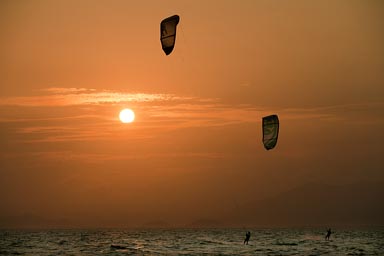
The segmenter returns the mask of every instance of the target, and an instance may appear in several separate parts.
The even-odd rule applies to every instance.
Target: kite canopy
[[[163,20],[160,25],[160,31],[162,48],[166,55],[169,55],[173,50],[175,44],[176,34],[176,27],[179,22],[179,18],[180,19],[178,15],[174,15]]]
[[[262,118],[263,141],[264,147],[268,150],[272,149],[276,146],[278,137],[279,129],[279,120],[277,115],[271,115]]]

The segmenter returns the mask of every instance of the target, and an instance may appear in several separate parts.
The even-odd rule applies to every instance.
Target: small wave
[[[16,252],[11,252],[12,255],[24,255],[24,253]]]
[[[201,245],[209,244],[224,245],[233,244],[226,241],[217,240],[207,239],[201,239],[200,242]]]
[[[285,246],[297,246],[298,244],[299,243],[289,242],[277,242],[276,245]]]
[[[212,241],[202,241],[201,240],[200,245],[216,244],[218,244],[216,242]]]
[[[351,249],[353,249],[353,251],[348,253],[347,255],[359,255],[357,256],[365,255],[364,251],[365,253],[364,249],[352,247]]]
[[[127,248],[126,246],[116,245],[112,245],[114,244],[110,245],[110,248],[116,250],[128,249]]]
[[[113,251],[123,252],[136,255],[138,256],[140,255],[144,255],[145,253],[141,250],[138,248],[126,247],[128,246],[112,244],[111,246],[110,244],[110,249]]]
[[[18,246],[23,245],[23,242],[19,240],[19,241],[12,242],[10,245],[10,247],[20,247]]]
[[[62,240],[58,242],[59,245],[63,245],[68,243],[68,241],[64,240]]]

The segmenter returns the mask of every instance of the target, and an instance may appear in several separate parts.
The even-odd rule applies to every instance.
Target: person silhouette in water
[[[325,240],[329,240],[330,237],[332,232],[331,233],[331,229],[330,227],[327,231],[327,233],[325,237]]]
[[[251,234],[250,231],[247,231],[246,233],[246,237],[244,241],[244,244],[248,244]]]

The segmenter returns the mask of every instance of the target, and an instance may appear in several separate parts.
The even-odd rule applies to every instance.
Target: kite
[[[161,34],[160,41],[161,39],[162,48],[166,55],[169,55],[173,50],[175,44],[176,36],[176,27],[179,22],[180,19],[178,15],[174,15],[163,20],[160,25],[160,36]]]
[[[274,148],[276,146],[278,137],[279,129],[279,120],[277,115],[271,115],[262,118],[262,124],[263,138],[263,142],[265,149],[269,150]]]

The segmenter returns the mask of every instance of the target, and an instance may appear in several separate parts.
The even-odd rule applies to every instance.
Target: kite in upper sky
[[[161,22],[160,27],[161,40],[162,48],[166,55],[169,55],[173,50],[175,44],[176,34],[176,27],[179,22],[179,18],[180,19],[178,15],[174,15],[165,19]]]
[[[278,137],[279,129],[279,120],[277,115],[271,115],[262,118],[263,141],[264,147],[268,150],[272,149],[276,146]]]

